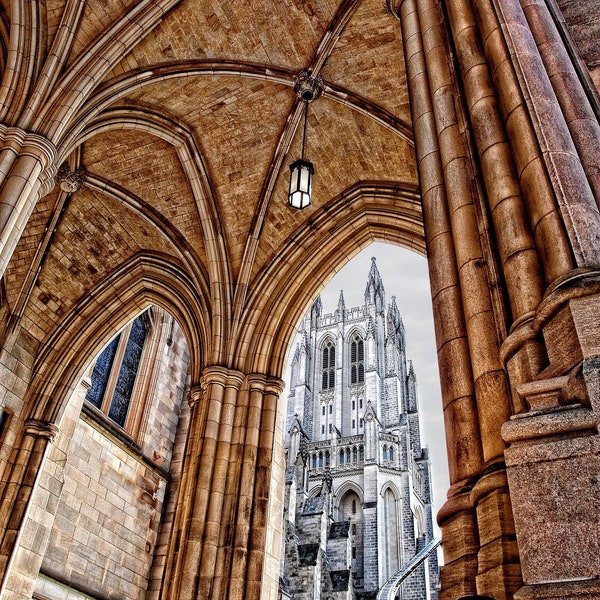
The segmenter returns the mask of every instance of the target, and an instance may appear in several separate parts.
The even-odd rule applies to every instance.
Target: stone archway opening
[[[15,560],[16,572],[21,563],[30,566],[22,572],[32,577],[33,597],[56,597],[66,591],[74,598],[108,594],[124,597],[153,597],[151,591],[162,578],[171,532],[191,413],[186,398],[189,387],[190,356],[185,333],[171,314],[159,306],[151,305],[127,323],[91,361],[82,380],[76,385],[61,414],[58,434],[43,465]],[[32,546],[29,541],[34,530],[36,545]]]
[[[385,311],[391,303],[397,306],[406,329],[406,346],[401,349],[414,364],[419,384],[419,404],[424,413],[423,428],[428,434],[423,443],[431,447],[432,460],[438,459],[435,476],[436,508],[423,523],[430,536],[435,513],[443,504],[448,485],[448,478],[442,408],[426,258],[401,247],[378,241],[368,245],[344,266],[319,293],[318,318],[314,314],[316,302],[301,321],[289,351],[285,396],[288,401],[282,434],[290,443],[286,450],[288,457],[296,456],[299,444],[297,430],[308,425],[318,436],[307,441],[307,487],[315,495],[319,494],[320,476],[328,467],[326,456],[330,451],[325,441],[337,433],[335,450],[331,451],[332,499],[335,520],[348,523],[354,584],[365,590],[364,554],[369,552],[367,586],[377,586],[377,577],[388,579],[417,549],[408,549],[410,536],[424,533],[414,525],[412,510],[417,508],[410,498],[410,485],[406,487],[405,499],[396,494],[390,499],[390,487],[381,490],[381,506],[377,509],[383,529],[378,533],[372,530],[374,510],[373,489],[367,501],[340,485],[342,471],[347,470],[349,475],[377,462],[385,468],[398,465],[402,460],[402,448],[393,436],[383,437],[374,450],[367,447],[361,436],[366,427],[363,418],[367,409],[367,395],[359,389],[364,382],[351,379],[352,361],[365,360],[370,348],[367,334],[357,322],[344,329],[348,349],[342,356],[335,332],[327,332],[317,339],[306,340],[306,324],[317,318],[322,322],[335,322],[339,311],[346,310],[349,320],[356,319],[365,303],[365,289],[374,257],[386,294]],[[329,381],[344,382],[354,389],[342,407],[342,417],[336,421],[335,413],[339,408],[339,390],[329,389]],[[295,396],[300,393],[306,402],[311,402],[313,391],[320,401],[310,416],[297,414],[300,403]],[[421,573],[426,587],[437,589],[437,558],[430,574]],[[304,372],[309,361],[316,362],[314,381],[300,381],[299,372]],[[338,355],[337,370],[333,378],[329,376],[331,351]],[[351,344],[355,338],[364,342],[365,357]],[[369,525],[364,526],[362,517],[364,507],[371,513]],[[393,421],[393,415],[378,413],[382,420]],[[296,503],[302,502],[300,489],[295,487]],[[400,477],[393,489],[404,489]],[[289,493],[289,470],[286,479],[286,499]],[[417,542],[423,546],[430,540],[424,537]],[[366,373],[374,367],[365,361]],[[290,553],[286,548],[285,560],[289,561]],[[367,483],[357,474],[361,486]],[[302,347],[311,346],[313,355]],[[286,504],[284,511],[294,510]],[[323,369],[328,378],[320,377]],[[340,368],[340,359],[347,368]],[[436,527],[435,538],[441,535]],[[298,523],[304,518],[299,512]],[[286,512],[286,519],[294,520]],[[358,434],[355,441],[351,434]]]

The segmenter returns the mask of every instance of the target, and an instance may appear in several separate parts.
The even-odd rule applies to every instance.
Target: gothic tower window
[[[388,488],[384,494],[384,515],[386,526],[384,530],[384,546],[386,550],[384,557],[384,562],[383,566],[386,580],[400,568],[400,544],[401,538],[398,525],[398,506],[396,497],[392,490]]]
[[[360,498],[354,490],[349,490],[342,496],[340,501],[338,517],[340,521],[350,522],[352,533],[352,548],[356,551],[352,553],[352,571],[354,578],[361,583],[364,576],[364,547],[363,543],[364,529],[364,517]]]
[[[360,383],[364,382],[364,342],[357,334],[352,341],[350,346],[351,380],[352,384]]]
[[[332,342],[328,342],[326,346],[323,348],[322,355],[322,389],[333,389],[335,385],[335,348]]]

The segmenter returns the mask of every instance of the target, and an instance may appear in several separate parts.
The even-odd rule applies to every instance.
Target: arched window
[[[312,467],[313,469],[316,468],[317,464],[317,458],[316,454],[313,454],[312,457]]]
[[[347,448],[346,451],[346,462],[349,463],[351,462],[351,452],[349,448]]]
[[[364,575],[364,556],[363,529],[364,521],[363,508],[358,494],[353,490],[349,490],[341,496],[339,507],[338,520],[349,522],[351,526],[351,540],[352,546],[355,550],[355,557],[352,561],[352,571],[354,576],[359,579],[362,579]]]
[[[359,459],[361,462],[364,461],[364,448],[365,447],[361,446],[359,448]]]
[[[333,389],[335,385],[335,347],[332,342],[328,342],[326,346],[323,348],[322,355],[322,389]]]
[[[393,461],[394,458],[393,453],[393,447],[390,447],[389,450],[389,460],[392,461]]]
[[[146,340],[150,330],[151,314],[152,308],[138,317],[105,348],[98,358],[93,368],[91,376],[91,384],[86,395],[86,400],[104,413],[114,422],[121,427],[125,428],[130,406]],[[127,429],[133,428],[131,422]]]
[[[325,466],[329,466],[330,464],[330,453],[328,450],[325,455]]]
[[[387,446],[385,444],[383,447],[383,459],[384,461],[387,460],[388,456]]]
[[[322,468],[323,466],[323,454],[321,453],[319,453],[319,467]]]
[[[383,503],[383,508],[384,518],[386,525],[383,532],[383,546],[385,550],[382,557],[383,561],[382,567],[386,578],[390,577],[393,574],[400,568],[401,561],[400,560],[401,536],[398,524],[398,507],[394,493],[389,488],[384,492]]]
[[[352,453],[353,458],[353,462],[356,463],[357,461],[357,449],[358,448],[354,447]]]
[[[351,342],[350,349],[351,382],[352,384],[364,382],[364,343],[360,336],[356,335]]]
[[[340,450],[339,458],[340,462],[340,465],[343,465],[344,463],[344,450]]]

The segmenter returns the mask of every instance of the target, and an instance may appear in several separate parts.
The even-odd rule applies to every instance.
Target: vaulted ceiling
[[[139,253],[150,252],[175,260],[195,280],[198,290],[212,298],[212,319],[219,313],[229,323],[243,320],[253,292],[276,294],[308,263],[315,280],[298,302],[303,303],[342,262],[377,237],[425,252],[400,27],[383,0],[174,1],[50,0],[43,4],[4,1],[4,46],[10,50],[23,26],[31,31],[19,34],[25,57],[18,68],[31,67],[32,82],[5,103],[4,120],[50,139],[58,147],[59,161],[85,170],[85,185],[70,195],[57,187],[38,203],[5,277],[6,293],[13,312],[27,315],[41,340],[49,335],[67,312],[108,277]],[[288,165],[300,156],[304,104],[294,92],[295,77],[302,69],[323,77],[323,94],[309,105],[305,155],[315,166],[313,205],[302,212],[287,207]],[[277,285],[272,284],[274,265],[279,263],[278,272],[289,271]],[[11,54],[7,50],[2,60],[11,67]],[[311,252],[303,258],[296,248]]]

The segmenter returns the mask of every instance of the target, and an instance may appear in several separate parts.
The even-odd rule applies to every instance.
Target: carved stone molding
[[[294,91],[299,99],[309,102],[318,98],[322,94],[324,82],[320,76],[312,77],[309,70],[302,70],[296,75],[295,80]]]
[[[57,426],[52,423],[48,423],[37,419],[31,419],[26,421],[24,426],[23,433],[25,435],[40,438],[46,438],[50,443],[53,442],[57,435],[59,430]]]
[[[65,161],[58,170],[56,178],[61,190],[67,193],[73,193],[79,190],[82,186],[85,180],[85,170],[82,168],[71,170],[68,164]]]

